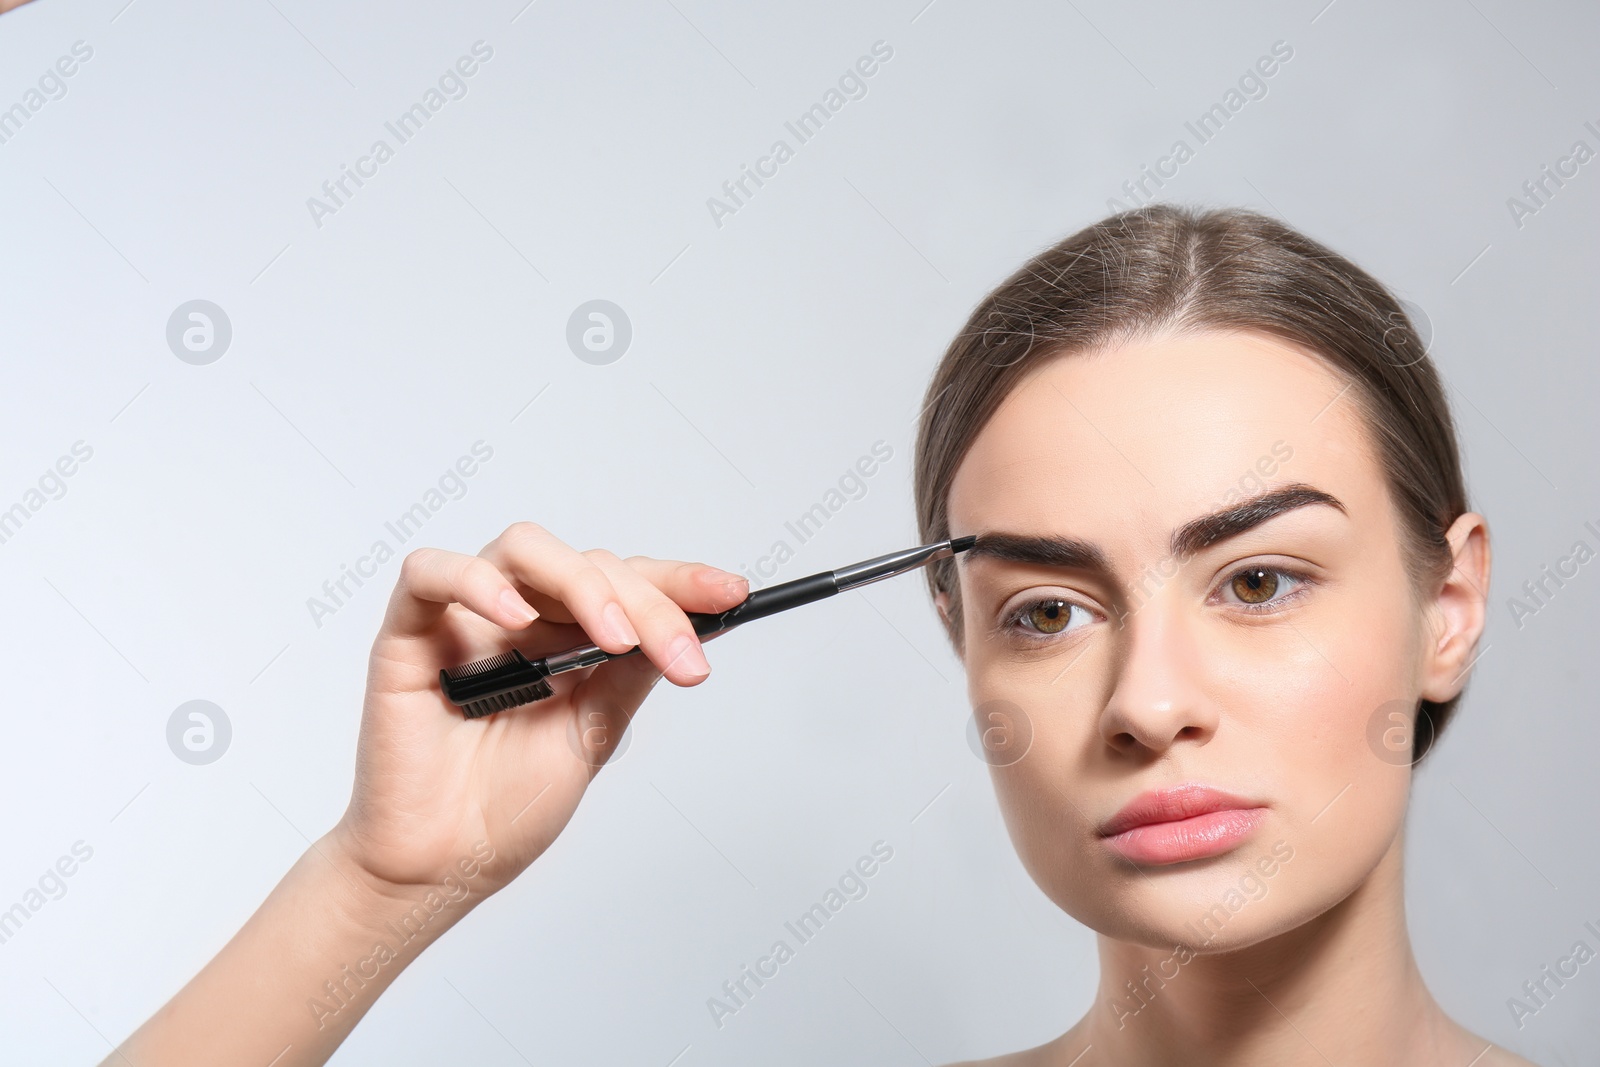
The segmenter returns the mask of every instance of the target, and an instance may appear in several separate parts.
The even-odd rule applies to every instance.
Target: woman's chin
[[[1295,849],[1270,833],[1255,836],[1245,845],[1213,857],[1152,867],[1138,867],[1112,860],[1118,871],[1076,882],[1073,891],[1057,897],[1057,904],[1102,935],[1155,949],[1170,949],[1180,945],[1199,955],[1236,950],[1257,943],[1311,917],[1294,906]]]
[[[1084,921],[1099,933],[1115,940],[1170,954],[1181,949],[1186,956],[1195,958],[1216,956],[1249,948],[1296,927],[1306,916],[1284,914],[1282,902],[1267,898],[1252,901],[1235,912],[1220,904],[1202,910],[1189,901],[1148,901],[1136,908],[1124,908],[1104,920],[1088,916]]]

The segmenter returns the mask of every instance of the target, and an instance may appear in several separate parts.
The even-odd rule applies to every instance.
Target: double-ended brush
[[[466,718],[473,719],[554,696],[550,676],[640,653],[638,645],[622,653],[607,652],[592,643],[530,661],[517,649],[480,661],[440,671],[441,689],[446,697],[461,708]],[[773,614],[816,601],[924,566],[967,550],[976,542],[976,536],[965,536],[893,553],[751,592],[741,603],[721,613],[686,613],[697,635],[706,637]]]

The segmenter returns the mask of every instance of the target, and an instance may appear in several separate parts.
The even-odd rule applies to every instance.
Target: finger
[[[702,681],[711,673],[699,639],[682,606],[639,571],[607,550],[591,550],[582,554],[604,571],[621,597],[623,606],[640,639],[641,652],[677,685],[694,685]],[[701,599],[705,599],[705,590],[697,589]]]
[[[657,559],[636,554],[623,561],[641,573],[687,611],[722,612],[740,603],[749,595],[749,581],[742,576],[704,563]],[[547,599],[535,590],[524,590],[525,595],[547,621],[558,622],[574,621],[559,603]],[[584,555],[600,550],[587,550]]]
[[[384,628],[397,637],[417,637],[431,630],[451,603],[458,603],[500,627],[513,630],[525,629],[538,615],[494,564],[484,558],[432,548],[420,548],[406,555],[387,610]]]
[[[514,524],[481,551],[480,556],[530,589],[529,599],[545,618],[559,621],[562,614],[570,614],[594,644],[608,652],[622,652],[639,644],[639,637],[630,624],[618,594],[607,574],[581,553],[531,521]]]
[[[687,611],[722,612],[742,602],[749,595],[749,581],[742,576],[704,563],[657,559],[636,554],[622,561],[640,574]]]

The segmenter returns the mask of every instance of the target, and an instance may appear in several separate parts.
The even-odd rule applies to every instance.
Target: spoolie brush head
[[[533,664],[517,649],[509,652],[452,669],[440,671],[441,688],[447,698],[462,708],[464,716],[469,719],[481,718],[499,711],[548,698],[555,694],[542,665]]]

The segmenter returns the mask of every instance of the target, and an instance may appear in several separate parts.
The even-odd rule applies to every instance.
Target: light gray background
[[[1280,39],[1295,54],[1162,191],[1161,198],[1266,209],[1350,255],[1427,313],[1464,439],[1473,502],[1492,522],[1495,577],[1487,645],[1460,716],[1416,790],[1408,890],[1412,929],[1426,979],[1450,1012],[1488,1036],[1545,1063],[1594,1062],[1600,964],[1590,965],[1519,1031],[1505,1002],[1600,920],[1600,866],[1594,853],[1597,563],[1518,629],[1506,599],[1600,523],[1595,434],[1597,161],[1518,227],[1506,201],[1600,125],[1593,51],[1600,15],[1581,3],[1001,4],[952,0],[763,6],[690,0],[588,5],[556,0],[418,4],[41,0],[0,18],[0,108],[12,105],[80,39],[94,55],[0,150],[0,305],[7,385],[0,393],[0,508],[15,504],[78,439],[94,454],[0,551],[8,694],[0,909],[12,905],[79,839],[94,854],[0,951],[0,1022],[9,1061],[96,1062],[208,960],[347,801],[366,655],[399,564],[394,560],[319,629],[305,604],[480,439],[494,456],[412,541],[473,552],[517,518],[540,521],[572,544],[749,567],[880,438],[894,455],[777,576],[791,578],[915,543],[909,491],[914,421],[928,373],[976,299],[1031,254],[1092,220]],[[710,683],[687,692],[663,684],[553,850],[407,970],[335,1057],[335,1063],[935,1063],[1033,1045],[1058,1033],[1090,1006],[1094,939],[1032,885],[1006,839],[984,766],[966,747],[964,685],[917,577],[905,577],[715,641]],[[870,886],[720,1031],[704,1004],[880,838],[896,850]],[[316,227],[305,204],[480,39],[494,56],[339,212]],[[758,157],[878,39],[894,56],[735,216],[714,223],[705,201]],[[193,698],[216,701],[232,720],[231,748],[207,767],[180,762],[164,740],[171,711]],[[566,348],[568,314],[597,297],[625,308],[635,337],[619,362],[592,367]],[[218,362],[192,367],[167,349],[168,315],[197,297],[226,309],[234,340]]]

